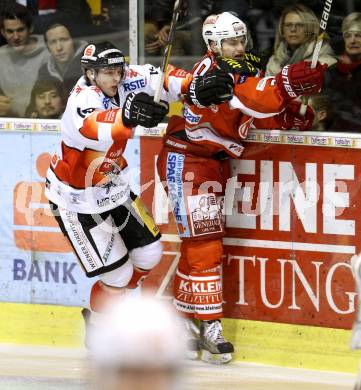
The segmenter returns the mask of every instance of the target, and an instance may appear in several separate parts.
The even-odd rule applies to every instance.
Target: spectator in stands
[[[314,95],[308,100],[308,105],[312,108],[314,113],[314,117],[311,130],[314,131],[324,131],[333,130],[333,125],[335,113],[334,106],[329,96],[322,94]]]
[[[37,14],[34,18],[34,31],[37,33],[43,33],[47,26],[57,23],[66,24],[71,32],[73,37],[76,36],[76,37],[100,33],[101,31],[93,25],[91,10],[88,0],[38,0],[34,2],[37,4]]]
[[[50,56],[47,63],[40,67],[38,79],[44,80],[50,78],[56,78],[62,82],[63,82],[66,92],[69,93],[81,75],[81,71],[79,65],[82,54],[87,42],[85,41],[74,41],[69,30],[64,24],[57,23],[48,27],[44,34],[44,38],[49,51],[51,55]]]
[[[296,4],[286,8],[281,15],[279,22],[275,40],[274,53],[269,60],[266,69],[266,76],[276,75],[281,70],[284,65],[297,63],[302,60],[311,60],[319,29],[319,21],[312,10],[300,4]],[[327,40],[324,40],[321,50],[319,60],[323,64],[331,65],[335,64],[337,60],[331,47]]]
[[[342,24],[342,29],[345,51],[339,58],[337,64],[329,69],[326,75],[325,86],[325,90],[330,96],[335,106],[337,117],[334,129],[336,131],[361,131],[361,12],[354,12],[345,17]]]
[[[58,79],[51,79],[49,78],[44,80],[38,80],[35,84],[31,93],[31,100],[26,112],[26,117],[49,119],[55,119],[60,118],[64,110],[66,101],[63,85]]]
[[[23,116],[26,108],[29,103],[31,91],[36,80],[39,69],[47,60],[49,55],[42,37],[35,35],[31,35],[32,29],[32,18],[27,8],[17,3],[8,6],[3,12],[0,17],[0,31],[8,43],[0,48],[0,116]]]
[[[170,23],[172,16],[172,12],[174,1],[172,0],[153,0],[148,2],[145,11],[145,23],[144,30],[145,52],[146,55],[160,55],[167,42],[167,39],[170,28]],[[190,36],[189,32],[177,31],[175,35],[174,43],[172,49],[172,54],[181,56],[187,54],[187,50],[189,49]]]
[[[202,2],[198,1],[184,1],[182,4],[182,11],[173,42],[172,51],[172,55],[177,56],[181,56],[193,54],[200,55],[204,52],[204,44],[199,38],[201,35],[203,19],[213,13],[217,13],[221,10],[220,3],[214,0],[203,0]],[[144,30],[145,46],[145,55],[158,55],[162,54],[168,37],[172,15],[174,0],[155,0],[147,2],[145,10],[145,26]]]

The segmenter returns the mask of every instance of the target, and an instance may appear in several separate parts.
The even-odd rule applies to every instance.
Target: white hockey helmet
[[[223,39],[232,38],[245,37],[245,46],[247,42],[247,28],[244,22],[232,13],[228,12],[224,12],[217,15],[211,15],[207,17],[203,24],[202,33],[203,38],[207,46],[208,50],[211,50],[210,45],[210,41],[215,41],[217,49],[221,50],[221,44]]]

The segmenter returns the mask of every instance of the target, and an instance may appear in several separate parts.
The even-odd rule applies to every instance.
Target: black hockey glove
[[[167,102],[163,101],[159,103],[154,102],[154,98],[151,96],[143,92],[137,94],[133,92],[127,96],[123,106],[122,113],[122,119],[124,126],[129,127],[134,127],[138,125],[149,128],[157,126],[162,120],[169,110],[169,106]]]
[[[253,52],[245,52],[244,55],[244,59],[248,62],[255,66],[257,69],[261,70],[265,70],[270,56],[271,55],[265,50],[257,53]]]
[[[209,106],[212,104],[220,104],[233,98],[233,80],[227,73],[222,70],[217,69],[208,72],[204,75],[195,77],[192,81],[188,89],[186,96],[186,102],[200,107],[205,106]]]
[[[219,68],[223,70],[227,73],[244,75],[245,76],[253,76],[257,75],[258,71],[256,67],[250,62],[245,60],[240,60],[219,56],[221,57],[217,57],[216,61]]]

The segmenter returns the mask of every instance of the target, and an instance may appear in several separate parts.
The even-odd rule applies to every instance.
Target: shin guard
[[[174,279],[173,294],[174,292],[174,304],[177,310],[181,312],[184,315],[188,317],[193,317],[194,310],[192,289],[191,288],[191,283],[188,275],[184,274],[177,269]]]
[[[126,290],[123,288],[112,287],[105,284],[99,280],[93,284],[90,295],[90,307],[92,311],[99,312],[103,312],[105,308],[113,302],[118,300],[123,297]]]
[[[191,273],[189,278],[191,283],[192,295],[195,314],[194,317],[201,320],[208,321],[222,318],[223,314],[222,307],[222,286],[220,266],[215,269],[198,273]]]

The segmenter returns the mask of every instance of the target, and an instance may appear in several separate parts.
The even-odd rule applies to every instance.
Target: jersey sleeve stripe
[[[269,113],[259,112],[247,107],[242,103],[238,97],[234,96],[233,97],[229,103],[230,107],[234,109],[239,109],[245,114],[251,116],[255,118],[267,118],[275,115],[279,113],[277,112],[273,112]]]

